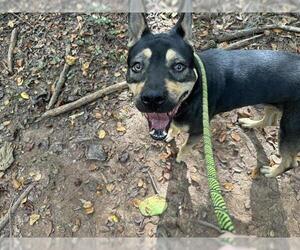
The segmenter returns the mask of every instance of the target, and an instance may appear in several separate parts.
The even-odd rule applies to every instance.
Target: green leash
[[[208,96],[207,79],[205,67],[202,61],[198,55],[195,52],[194,55],[195,61],[197,68],[201,70],[203,91],[203,130],[204,150],[208,179],[208,183],[210,191],[210,194],[212,201],[216,217],[220,228],[225,231],[231,232],[235,231],[233,223],[231,219],[221,192],[221,188],[218,179],[214,160],[212,147],[210,127],[209,119],[208,100]]]

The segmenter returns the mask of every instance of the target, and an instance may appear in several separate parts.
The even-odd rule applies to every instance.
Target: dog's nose
[[[157,91],[146,91],[148,92],[141,95],[141,99],[143,103],[143,104],[148,105],[155,106],[159,106],[163,104],[166,101],[166,97],[161,92]]]

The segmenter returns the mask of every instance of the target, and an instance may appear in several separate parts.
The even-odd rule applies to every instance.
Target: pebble
[[[129,159],[129,153],[127,152],[122,152],[120,156],[119,154],[119,161],[122,163],[126,163]]]
[[[89,160],[95,160],[99,161],[104,162],[107,160],[107,154],[104,150],[102,145],[98,144],[93,144],[89,145],[87,150],[86,153],[86,158]]]

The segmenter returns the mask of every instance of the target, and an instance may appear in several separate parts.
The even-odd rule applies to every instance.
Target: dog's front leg
[[[176,162],[180,163],[180,162],[184,161],[187,154],[190,150],[192,150],[195,145],[200,142],[201,135],[191,135],[189,134],[187,138],[183,144],[180,148],[179,151],[177,155]]]

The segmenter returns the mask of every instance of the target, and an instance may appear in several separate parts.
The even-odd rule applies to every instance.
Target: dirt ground
[[[170,236],[192,237],[219,236],[217,231],[203,225],[202,221],[216,224],[209,196],[201,142],[190,154],[186,168],[172,168],[172,159],[169,155],[170,145],[152,140],[149,136],[146,121],[132,104],[131,94],[127,91],[112,94],[70,113],[36,122],[45,111],[55,83],[62,71],[67,44],[71,43],[71,53],[76,59],[67,76],[66,84],[56,106],[74,101],[98,89],[124,80],[126,71],[127,35],[126,14],[1,14],[0,19],[0,147],[6,142],[12,142],[14,149],[14,162],[10,168],[0,174],[0,218],[5,215],[12,204],[31,181],[38,181],[38,185],[28,195],[5,228],[0,232],[0,236],[33,237],[53,237]],[[244,108],[217,116],[212,123],[215,157],[226,202],[234,220],[238,234],[271,237],[300,236],[300,204],[298,168],[275,179],[267,179],[261,176],[253,180],[251,176],[252,169],[257,166],[278,164],[277,141],[277,127],[251,130],[242,129],[237,122],[238,117],[254,117],[262,115],[262,106]],[[224,33],[266,24],[279,23],[300,27],[299,14],[233,14],[197,14],[194,21],[195,47],[199,50],[216,37]],[[271,30],[245,48],[283,50],[300,53],[300,34]],[[134,205],[134,199],[142,199],[154,194],[150,176],[155,180],[160,194],[168,199],[168,209],[161,217],[144,218]],[[14,59],[14,75],[8,74],[6,63],[11,32],[14,27],[19,30]],[[157,31],[171,26],[176,18],[170,19],[168,14],[153,15],[149,16],[151,26]],[[227,47],[227,43],[221,43],[219,47]],[[185,136],[181,134],[179,141]]]

